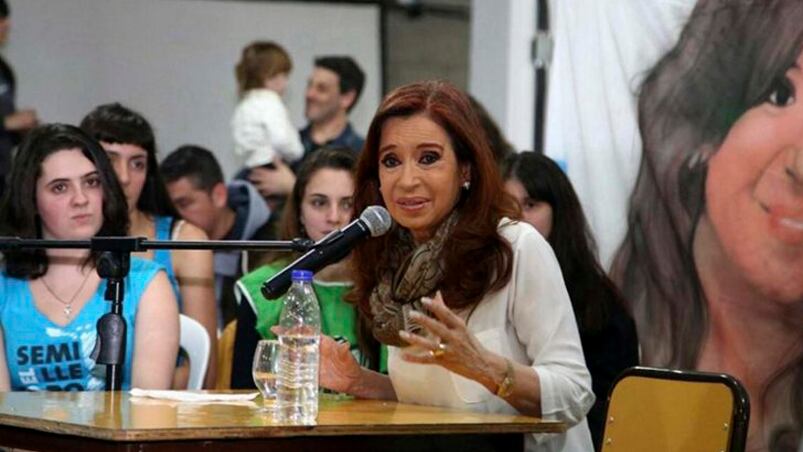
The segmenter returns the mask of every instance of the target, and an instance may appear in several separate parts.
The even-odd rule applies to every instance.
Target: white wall
[[[482,103],[497,122],[507,138],[518,150],[533,149],[534,127],[534,89],[535,71],[531,55],[531,44],[535,35],[536,15],[536,0],[472,0],[469,75],[469,91]]]
[[[399,86],[417,81],[431,79],[444,79],[463,89],[467,88],[469,37],[469,19],[455,15],[424,14],[412,18],[405,11],[389,8],[387,12],[386,31],[388,38],[386,59],[387,71],[386,87],[388,91]]]
[[[379,8],[373,5],[284,2],[249,2],[210,0],[10,0],[12,31],[4,54],[15,70],[18,81],[18,106],[37,108],[42,121],[77,124],[88,111],[102,103],[119,101],[143,113],[155,127],[161,158],[181,144],[190,142],[208,147],[217,154],[226,173],[231,176],[240,164],[232,154],[229,119],[237,100],[234,68],[243,46],[255,39],[274,40],[283,45],[292,56],[294,65],[286,100],[295,124],[303,127],[304,88],[315,56],[325,54],[348,54],[354,57],[366,73],[366,86],[359,103],[351,113],[357,131],[365,132],[381,96],[381,62],[379,32]]]
[[[661,56],[673,46],[697,0],[664,0],[658,1],[628,0],[589,2],[585,0],[551,0],[550,7],[555,44],[548,89],[545,131],[545,153],[563,165],[576,191],[597,241],[601,261],[607,268],[627,231],[628,202],[639,171],[642,145],[637,123],[637,94],[644,77]]]

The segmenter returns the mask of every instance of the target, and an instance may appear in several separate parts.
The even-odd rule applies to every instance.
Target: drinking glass
[[[264,409],[270,411],[276,409],[277,391],[277,379],[279,371],[279,341],[274,339],[270,340],[264,339],[258,342],[255,352],[252,367],[252,374],[254,382],[262,395],[264,403]]]

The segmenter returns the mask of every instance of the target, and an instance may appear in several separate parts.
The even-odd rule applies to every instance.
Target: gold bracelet
[[[506,398],[512,394],[513,390],[513,386],[515,382],[513,365],[510,359],[505,358],[506,364],[507,366],[505,375],[503,380],[499,385],[497,390],[496,395],[501,398]]]

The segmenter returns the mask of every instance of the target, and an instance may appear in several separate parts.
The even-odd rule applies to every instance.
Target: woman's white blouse
[[[525,440],[526,451],[594,451],[585,417],[595,399],[591,386],[591,378],[585,364],[576,322],[558,263],[551,248],[544,238],[529,224],[504,219],[500,224],[500,234],[511,243],[514,255],[511,280],[504,288],[488,295],[480,302],[468,320],[468,328],[488,350],[534,368],[540,379],[542,418],[567,422],[570,427],[565,434],[528,435]],[[450,407],[490,413],[518,413],[513,407],[478,383],[455,374],[440,366],[409,363],[401,359],[402,349],[389,347],[389,374],[399,402]]]

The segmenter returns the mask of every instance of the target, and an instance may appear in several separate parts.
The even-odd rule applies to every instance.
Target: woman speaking
[[[556,258],[544,238],[530,225],[512,220],[519,215],[514,199],[506,195],[487,140],[465,94],[445,82],[423,82],[400,87],[386,96],[372,121],[356,173],[355,212],[373,204],[385,205],[396,223],[387,235],[364,242],[353,251],[354,288],[349,296],[371,320],[372,336],[389,346],[388,376],[359,367],[346,345],[323,338],[320,385],[357,396],[498,413],[517,413],[564,421],[571,428],[563,435],[530,435],[525,439],[526,450],[560,451],[593,450],[585,417],[594,400],[573,312]]]

